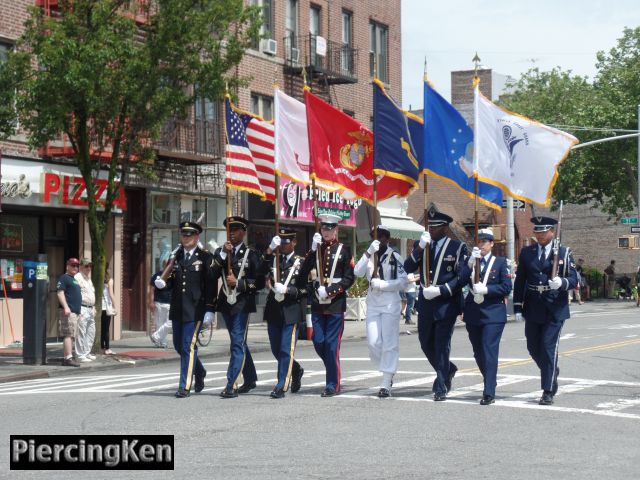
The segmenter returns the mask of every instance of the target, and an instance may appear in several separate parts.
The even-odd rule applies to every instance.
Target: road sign
[[[526,209],[526,205],[524,201],[518,199],[514,199],[513,201],[513,205],[514,209],[519,210],[524,210]],[[503,199],[502,203],[502,207],[505,208],[507,207],[507,199]]]
[[[630,229],[631,233],[640,233],[640,226],[631,226]]]
[[[638,218],[636,217],[623,217],[625,218],[621,218],[621,224],[638,224]]]

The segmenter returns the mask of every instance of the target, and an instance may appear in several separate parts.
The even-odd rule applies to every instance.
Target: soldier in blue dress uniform
[[[259,274],[260,264],[260,259],[257,252],[245,245],[244,240],[249,222],[241,216],[232,216],[225,219],[223,223],[225,227],[229,225],[230,239],[214,252],[214,262],[216,266],[216,277],[222,278],[222,287],[218,295],[217,310],[223,318],[230,337],[230,359],[227,374],[227,384],[225,388],[219,395],[223,398],[233,398],[256,387],[257,376],[255,367],[247,344],[248,322],[249,314],[256,311],[256,305],[255,298],[256,292],[264,287],[264,276]],[[244,384],[238,387],[239,377],[242,373]],[[227,268],[230,256],[231,269]]]
[[[202,231],[201,226],[194,222],[182,222],[180,225],[181,245],[175,252],[171,270],[167,281],[162,276],[155,279],[155,286],[160,289],[167,287],[172,290],[169,316],[173,326],[173,344],[176,351],[180,356],[180,373],[179,388],[175,394],[176,398],[184,398],[189,396],[192,384],[192,377],[195,373],[194,391],[198,393],[203,390],[206,372],[197,354],[198,349],[196,339],[203,324],[208,325],[214,318],[216,288],[214,268],[212,255],[199,247],[199,235]]]
[[[465,300],[463,317],[473,350],[475,359],[484,379],[483,397],[480,401],[480,405],[488,405],[494,403],[497,380],[499,345],[507,317],[505,298],[512,291],[512,283],[507,265],[506,258],[493,255],[492,250],[494,243],[493,231],[488,228],[478,231],[478,245],[474,247],[468,260],[463,267],[463,277],[470,288]],[[476,259],[480,259],[480,269],[479,282],[475,281]]]
[[[404,268],[407,273],[420,272],[420,279],[422,286],[422,296],[418,302],[418,329],[420,345],[437,376],[433,384],[434,401],[446,401],[446,393],[452,389],[452,381],[458,367],[450,361],[450,342],[457,316],[462,313],[462,285],[461,268],[467,256],[466,245],[447,236],[448,225],[453,221],[451,217],[443,213],[431,209],[428,214],[429,231],[423,232],[419,241],[415,242],[413,250],[405,261]],[[429,272],[426,271],[425,250],[429,258]],[[426,286],[428,274],[429,286]]]
[[[551,278],[554,255],[552,247],[557,221],[553,218],[541,216],[531,218],[537,243],[521,249],[514,287],[514,311],[517,321],[525,320],[525,333],[528,351],[540,370],[542,394],[539,405],[551,405],[558,388],[557,378],[559,373],[558,362],[559,337],[564,323],[570,316],[568,297],[568,292],[577,286],[577,276],[574,260],[569,249],[563,246],[559,246],[557,275]]]
[[[277,235],[273,237],[269,246],[262,257],[261,271],[269,274],[267,282],[271,287],[267,299],[264,314],[264,318],[267,323],[268,333],[271,349],[278,363],[277,372],[277,383],[270,395],[274,399],[283,398],[290,385],[292,393],[298,392],[301,387],[301,379],[305,371],[294,358],[295,347],[300,324],[305,321],[305,317],[307,290],[307,279],[297,276],[304,258],[295,255],[295,249],[297,242],[295,229],[280,228]],[[277,274],[275,262],[279,262],[279,276]],[[280,252],[277,259],[274,252],[278,247]]]
[[[301,279],[307,278],[312,269],[316,269],[318,279],[314,282],[312,290],[312,308],[313,342],[315,350],[322,360],[326,369],[326,387],[322,393],[321,397],[332,397],[340,392],[340,346],[344,325],[344,313],[346,309],[346,292],[354,282],[354,261],[349,247],[337,240],[340,217],[332,214],[323,214],[318,217],[321,222],[321,233],[314,234],[311,250],[307,254],[299,275]]]

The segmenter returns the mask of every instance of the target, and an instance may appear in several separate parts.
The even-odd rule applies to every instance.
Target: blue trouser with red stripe
[[[192,377],[194,373],[199,376],[204,376],[205,370],[197,354],[197,337],[202,324],[202,321],[194,322],[181,322],[173,321],[173,344],[176,351],[180,356],[180,373],[179,388],[190,391],[192,383]]]
[[[313,337],[313,342],[315,350],[324,363],[326,371],[326,388],[333,389],[337,392],[340,390],[340,361],[339,359],[341,339],[344,327],[344,313],[328,314],[312,313]]]

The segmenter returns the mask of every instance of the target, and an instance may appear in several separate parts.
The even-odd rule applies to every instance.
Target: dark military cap
[[[530,220],[534,225],[533,232],[544,232],[551,229],[558,223],[557,220],[550,217],[538,216],[530,218]]]
[[[240,228],[246,230],[249,223],[246,219],[240,216],[231,216],[226,218],[223,222],[224,227],[226,228],[228,222],[230,229],[236,229]]]
[[[282,239],[282,243],[289,243],[296,239],[296,231],[290,228],[280,228],[278,232],[278,236]]]
[[[198,223],[190,221],[184,221],[186,222],[181,222],[179,225],[180,232],[183,233],[199,234],[202,232],[202,228]]]
[[[440,212],[433,210],[428,211],[428,222],[429,226],[434,226],[432,227],[438,226],[447,225],[453,221],[452,217]]]
[[[377,228],[378,236],[383,235],[385,235],[390,238],[391,234],[389,228],[383,225],[378,225]],[[373,235],[375,230],[375,227],[371,227],[371,235]]]

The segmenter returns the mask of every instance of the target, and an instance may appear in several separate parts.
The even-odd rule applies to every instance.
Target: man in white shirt
[[[75,348],[78,361],[84,363],[95,360],[96,356],[91,353],[95,337],[95,290],[91,278],[92,264],[91,260],[85,257],[80,260],[80,270],[74,277],[80,286],[82,295],[81,312],[78,323],[78,333],[75,339]]]

